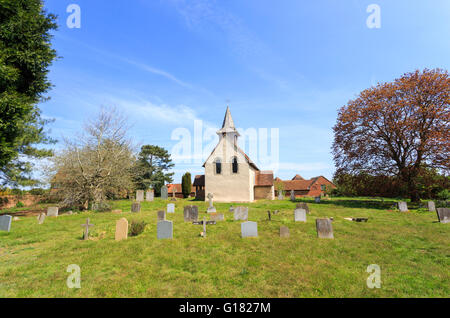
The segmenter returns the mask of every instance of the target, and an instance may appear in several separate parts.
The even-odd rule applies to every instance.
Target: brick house
[[[171,197],[173,196],[173,191],[175,188],[175,197],[178,198],[184,198],[182,191],[182,184],[167,184],[168,192],[168,196]],[[189,197],[195,197],[196,195],[196,191],[195,187],[191,185],[191,192],[189,195]]]
[[[290,196],[290,192],[293,190],[296,197],[303,197],[308,196],[312,197],[323,196],[326,192],[328,188],[337,188],[334,184],[326,178],[322,176],[315,177],[308,180],[306,180],[298,174],[290,180],[282,180],[276,177],[275,182],[280,182],[284,185],[285,196]],[[278,191],[276,189],[276,195],[278,195]]]

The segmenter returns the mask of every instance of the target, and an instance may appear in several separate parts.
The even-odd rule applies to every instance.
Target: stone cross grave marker
[[[290,200],[293,202],[295,202],[296,198],[295,200],[295,194],[294,190],[291,190],[290,195]]]
[[[316,219],[316,226],[317,234],[319,238],[325,238],[332,239],[334,238],[331,220],[327,218],[321,218]]]
[[[150,201],[148,202],[154,201],[154,191],[152,188],[151,190],[147,190],[146,193],[146,201]]]
[[[285,226],[281,226],[280,229],[280,237],[285,238],[285,237],[289,237],[290,235],[289,228]]]
[[[207,222],[206,221],[206,217],[204,217],[203,220],[203,237],[206,237],[206,226]]]
[[[299,202],[301,203],[297,203],[296,208],[298,209],[302,209],[306,210],[307,215],[308,214],[310,213],[308,204],[305,202]]]
[[[316,197],[315,198],[315,203],[320,203],[321,199],[321,198],[322,197],[318,196]]]
[[[400,211],[401,212],[407,212],[408,210],[407,203],[403,201],[399,201],[398,204],[398,208]]]
[[[144,190],[136,190],[136,200],[137,202],[141,202],[144,201]]]
[[[44,213],[40,213],[37,218],[38,222],[38,224],[43,224],[45,220],[46,216],[46,214]]]
[[[80,226],[85,227],[83,238],[84,240],[88,240],[89,236],[89,227],[94,226],[94,225],[89,223],[89,218],[87,218],[87,220],[85,224],[84,224]]]
[[[166,219],[166,215],[165,211],[161,210],[162,211],[158,211],[157,214],[157,221],[164,221]]]
[[[438,219],[440,223],[450,223],[450,208],[437,208],[437,213]]]
[[[134,202],[133,204],[132,202],[131,212],[140,212],[141,208],[141,204],[138,202]]]
[[[213,221],[224,221],[224,214],[213,213],[210,215],[210,219]]]
[[[246,221],[246,222],[241,223],[241,232],[242,238],[249,237],[258,237],[257,224],[257,222],[250,221]]]
[[[295,222],[306,222],[306,210],[304,209],[295,209],[294,214],[294,218]]]
[[[239,220],[243,220],[244,221],[248,220],[248,207],[239,206],[235,208],[234,213],[234,219],[235,221]]]
[[[190,206],[186,206],[185,205],[183,215],[184,213],[184,221],[186,222],[190,222],[197,221],[198,219],[198,206],[192,205]]]
[[[429,212],[436,212],[435,204],[434,201],[428,201],[427,204],[427,208]]]
[[[157,222],[157,239],[173,239],[173,222],[171,221],[163,220],[165,221],[161,221]]]
[[[176,191],[175,186],[172,186],[172,195],[171,199],[172,201],[176,201]]]
[[[169,204],[167,204],[167,213],[175,213],[175,204],[171,203]]]
[[[116,223],[115,240],[118,241],[122,240],[126,240],[128,236],[128,220],[125,218],[120,218]]]
[[[161,199],[166,200],[168,199],[168,189],[166,185],[163,185],[161,188]]]
[[[212,213],[216,212],[216,208],[213,205],[213,195],[212,193],[208,193],[207,197],[209,200],[209,206],[207,210],[208,213]]]
[[[284,191],[280,190],[278,192],[278,200],[283,200],[284,199],[283,192]]]
[[[12,216],[8,215],[0,215],[0,231],[3,231],[10,232],[11,224],[12,220]]]
[[[56,217],[58,216],[58,212],[59,208],[57,207],[48,207],[47,210],[47,216],[52,217]]]

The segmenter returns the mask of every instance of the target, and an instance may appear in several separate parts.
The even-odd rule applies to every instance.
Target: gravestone
[[[144,190],[136,190],[136,200],[137,202],[141,202],[144,201]]]
[[[281,226],[280,229],[280,237],[284,237],[283,238],[291,236],[290,235],[289,228],[285,226]]]
[[[203,228],[202,237],[206,237],[206,226],[207,222],[206,221],[206,217],[204,217],[203,220]]]
[[[234,208],[235,207],[231,206],[230,205],[229,212],[234,212]]]
[[[176,190],[174,185],[172,188],[172,195],[171,199],[172,201],[176,201]]]
[[[334,238],[333,233],[332,224],[330,219],[326,218],[327,219],[316,219],[316,226],[317,234],[319,238],[327,238],[332,239]]]
[[[257,223],[256,222],[248,221],[246,222],[241,223],[241,232],[242,238],[249,237],[258,237],[257,227]]]
[[[168,189],[166,185],[163,185],[161,188],[161,199],[166,200],[168,199]]]
[[[165,211],[161,210],[162,211],[158,211],[157,214],[157,221],[164,221],[166,219],[166,215]]]
[[[11,224],[12,220],[12,216],[8,215],[0,215],[0,231],[3,231],[10,232]]]
[[[48,207],[47,210],[47,216],[52,217],[57,217],[58,215],[59,208],[57,207]]]
[[[295,222],[306,222],[306,210],[304,209],[295,209],[294,214],[294,218]]]
[[[317,197],[315,197],[315,203],[320,203],[321,199],[321,197],[319,196]]]
[[[403,201],[399,201],[401,202],[398,202],[398,208],[400,211],[401,212],[407,212],[408,210],[407,203]]]
[[[198,206],[192,205],[190,206],[185,206],[184,209],[184,221],[186,222],[190,222],[197,221],[198,219]]]
[[[89,227],[94,226],[94,225],[89,223],[89,218],[87,218],[86,223],[80,226],[85,227],[85,228],[84,232],[83,237],[84,240],[88,240],[89,236]]]
[[[157,222],[157,239],[172,239],[173,237],[173,222],[171,221],[163,220],[165,221],[161,221]]]
[[[224,221],[224,214],[212,213],[210,216],[210,220],[215,221]]]
[[[132,204],[131,211],[132,212],[140,212],[141,208],[141,204],[139,202],[135,202]]]
[[[245,221],[248,220],[248,207],[239,206],[235,208],[234,213],[234,220],[241,220]]]
[[[427,207],[429,212],[436,212],[435,204],[434,201],[428,201],[427,203]]]
[[[290,200],[293,202],[295,202],[296,198],[295,200],[295,191],[293,190],[291,190],[290,195]]]
[[[213,195],[212,193],[208,193],[207,197],[209,200],[209,206],[207,210],[208,213],[212,213],[216,212],[216,210],[214,206],[213,205]]]
[[[437,213],[438,219],[440,223],[450,223],[450,208],[437,208]]]
[[[283,192],[281,191],[282,190],[278,191],[278,200],[283,200],[284,198]]]
[[[296,208],[298,209],[302,209],[306,210],[306,213],[309,214],[310,212],[308,204],[305,202],[299,202],[301,203],[297,203]]]
[[[38,222],[38,224],[43,224],[45,220],[46,216],[46,214],[44,213],[40,213],[37,218]]]
[[[167,204],[167,213],[175,213],[175,204],[171,203],[169,204]]]
[[[128,235],[128,222],[126,218],[120,218],[116,223],[116,229],[115,236],[115,240],[118,241],[122,240],[127,239]]]
[[[148,202],[154,201],[154,191],[152,188],[151,190],[147,190],[146,193],[146,201],[150,201]]]

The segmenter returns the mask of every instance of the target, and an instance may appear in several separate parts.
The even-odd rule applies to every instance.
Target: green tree
[[[41,0],[0,0],[0,146],[0,181],[4,184],[19,185],[30,185],[36,183],[30,176],[32,165],[29,159],[47,157],[52,155],[52,151],[32,146],[38,144],[48,144],[54,142],[43,129],[48,120],[42,118],[38,103],[46,100],[44,94],[52,87],[47,77],[49,67],[56,56],[56,52],[51,47],[51,31],[57,29],[56,16],[45,11]]]
[[[154,145],[143,145],[141,148],[134,170],[134,181],[136,189],[141,189],[145,190],[152,187],[157,195],[160,195],[160,190],[164,183],[169,183],[173,182],[173,177],[174,173],[170,173],[168,172],[174,165],[167,150],[161,147]]]
[[[191,174],[188,172],[187,172],[183,175],[182,180],[182,191],[184,198],[190,197],[189,196],[191,192],[192,186]]]

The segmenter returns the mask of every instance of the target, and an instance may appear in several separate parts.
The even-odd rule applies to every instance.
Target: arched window
[[[238,173],[238,161],[236,157],[233,157],[232,160],[232,172],[234,173]]]
[[[215,161],[216,170],[216,174],[221,174],[221,161],[218,157]]]

